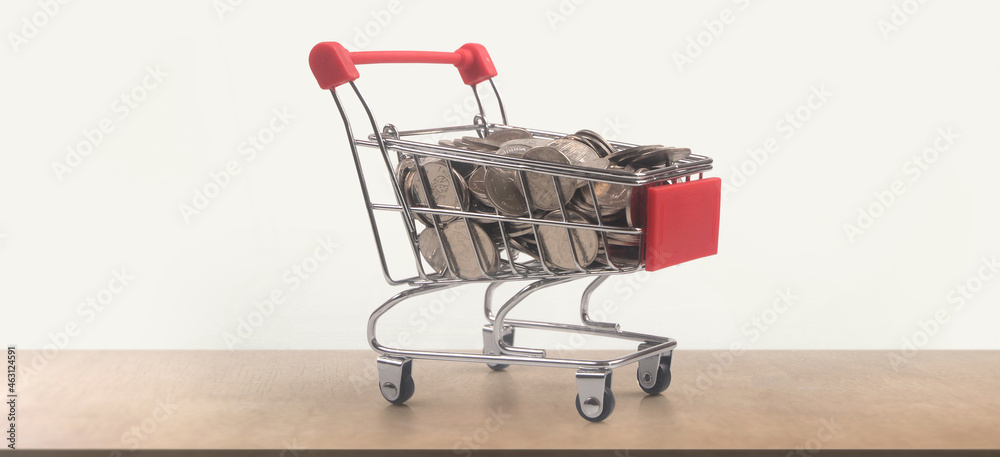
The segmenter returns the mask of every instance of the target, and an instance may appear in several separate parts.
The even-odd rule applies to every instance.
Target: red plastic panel
[[[721,178],[708,178],[688,182],[647,188],[646,205],[646,270],[652,271],[679,264],[691,260],[716,254],[718,250],[718,241],[721,198]]]
[[[322,42],[313,47],[309,57],[310,66],[321,88],[330,89],[359,78],[359,73],[355,65],[383,63],[426,63],[454,65],[459,71],[465,84],[471,85],[478,84],[498,74],[489,55],[483,45],[472,43],[466,44],[454,52],[402,51],[375,51],[349,52],[337,42]]]

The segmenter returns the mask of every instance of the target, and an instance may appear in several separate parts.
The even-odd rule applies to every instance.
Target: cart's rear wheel
[[[503,342],[508,346],[513,346],[514,342],[514,333],[513,328],[510,328],[502,337]],[[495,371],[501,371],[509,367],[509,364],[499,364],[487,363],[488,367]],[[484,353],[490,355],[492,352],[485,349],[486,345],[484,345]]]
[[[579,394],[576,395],[576,408],[581,417],[592,422],[599,422],[604,420],[613,412],[615,405],[615,398],[610,388],[605,388],[603,397],[602,404],[597,404],[596,399],[592,398],[587,399],[585,402],[581,402]],[[595,410],[600,409],[600,413],[596,415],[592,415]]]

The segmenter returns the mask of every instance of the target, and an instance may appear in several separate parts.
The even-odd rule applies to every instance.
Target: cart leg
[[[487,325],[483,327],[483,334],[484,344],[483,353],[487,355],[501,355],[502,353],[500,348],[496,342],[496,339],[493,334],[493,325]],[[503,334],[500,339],[504,342],[506,346],[513,346],[514,336],[514,328],[506,325],[503,330]],[[506,369],[509,365],[507,364],[500,364],[486,363],[490,368],[498,371]]]
[[[654,395],[661,393],[669,387],[671,379],[671,374],[670,370],[672,359],[672,350],[646,358],[639,361],[637,372],[637,379],[640,386],[647,394]],[[639,345],[638,350],[643,350],[656,345],[658,343],[644,343]]]
[[[590,319],[589,310],[590,298],[595,290],[610,277],[606,275],[598,277],[586,287],[581,298],[580,309],[580,316],[583,324],[590,327],[614,329],[616,331],[620,331],[620,326],[616,323],[594,321]]]
[[[614,396],[611,389],[612,371],[608,369],[580,369],[576,374],[578,393],[576,397],[576,406],[579,414],[588,421],[597,422],[604,420],[613,412],[615,404]]]
[[[377,370],[379,378],[379,388],[384,398],[391,403],[396,404],[402,404],[412,397],[415,389],[411,373],[412,367],[412,359],[406,358],[397,358],[382,356],[377,359]]]
[[[526,348],[514,347],[508,344],[502,344],[502,338],[504,334],[501,329],[505,328],[504,321],[507,314],[516,306],[521,303],[529,295],[544,288],[574,280],[578,278],[548,278],[538,280],[531,283],[523,288],[515,294],[503,305],[499,309],[496,314],[492,325],[494,329],[493,336],[497,348],[501,348],[502,354],[535,357],[546,357],[546,351],[543,349]]]

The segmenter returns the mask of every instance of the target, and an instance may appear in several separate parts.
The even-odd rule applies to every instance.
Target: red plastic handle
[[[466,44],[454,52],[402,51],[373,51],[349,52],[338,42],[322,42],[313,47],[308,60],[313,73],[322,89],[331,89],[358,78],[359,74],[355,65],[381,63],[422,63],[451,64],[458,68],[464,83],[468,85],[478,84],[498,74],[489,55],[483,45],[472,43]]]

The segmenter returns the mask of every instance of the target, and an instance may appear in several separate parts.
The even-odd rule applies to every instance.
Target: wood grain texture
[[[664,448],[793,448],[819,445],[823,448],[1000,448],[1000,351],[921,351],[896,372],[883,351],[750,351],[738,354],[726,368],[717,361],[726,359],[724,352],[678,350],[675,354],[672,386],[661,396],[647,396],[637,387],[634,364],[615,371],[613,384],[618,407],[604,423],[588,423],[579,417],[573,404],[576,388],[573,370],[513,366],[499,373],[479,364],[414,361],[415,396],[403,407],[385,403],[376,388],[375,353],[362,351],[62,351],[39,373],[23,376],[19,384],[19,448],[279,448],[594,448],[617,449]],[[36,354],[20,350],[19,359],[28,363]],[[600,357],[611,353],[583,353]]]

